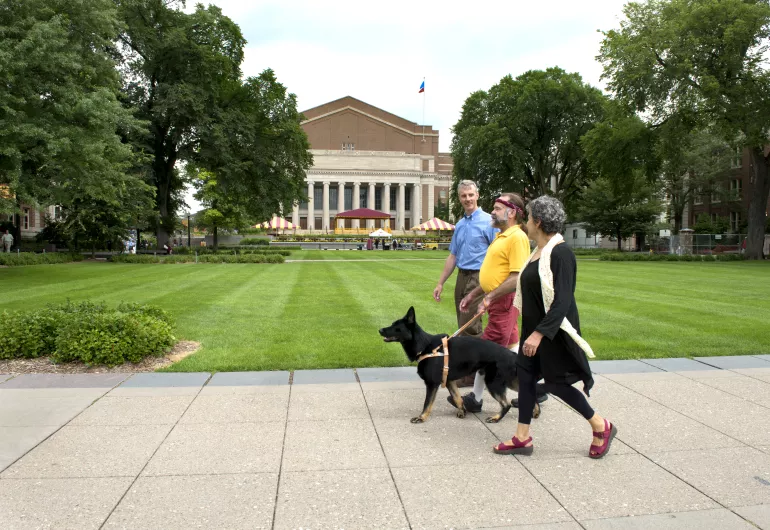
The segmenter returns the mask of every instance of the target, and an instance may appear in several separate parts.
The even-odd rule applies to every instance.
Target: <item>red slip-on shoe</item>
[[[616,427],[605,419],[605,430],[602,432],[593,432],[594,437],[604,440],[601,446],[592,444],[589,451],[589,457],[595,459],[603,458],[609,450],[611,443],[617,432]]]
[[[512,439],[513,444],[509,445],[502,442],[492,448],[496,454],[509,455],[531,455],[534,449],[533,445],[526,445],[532,443],[532,439],[531,435],[526,441],[520,441],[514,436]]]

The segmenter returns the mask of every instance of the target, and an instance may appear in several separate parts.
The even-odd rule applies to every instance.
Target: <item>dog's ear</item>
[[[406,323],[409,325],[414,325],[416,321],[414,307],[410,307],[406,315]]]

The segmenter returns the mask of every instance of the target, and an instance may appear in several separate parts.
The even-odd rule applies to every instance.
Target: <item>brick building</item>
[[[347,229],[371,229],[385,226],[395,230],[406,230],[434,216],[434,207],[439,201],[448,202],[451,183],[452,161],[450,153],[439,153],[439,131],[428,125],[420,125],[348,96],[304,111],[305,120],[301,124],[308,137],[314,162],[307,175],[309,201],[295,205],[290,220],[304,229],[328,232]],[[389,213],[390,220],[366,221],[367,226],[361,226],[358,220],[340,220],[333,226],[335,213],[359,208],[366,208]]]

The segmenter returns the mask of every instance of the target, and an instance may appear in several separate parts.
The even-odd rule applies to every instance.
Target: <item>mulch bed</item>
[[[151,372],[167,367],[196,352],[200,347],[200,343],[192,341],[179,341],[168,353],[160,357],[148,357],[139,363],[127,363],[113,367],[101,366],[89,366],[83,363],[54,363],[47,357],[43,357],[31,359],[20,359],[0,360],[0,373],[10,374],[43,373],[77,374],[82,373],[114,373],[137,372]]]

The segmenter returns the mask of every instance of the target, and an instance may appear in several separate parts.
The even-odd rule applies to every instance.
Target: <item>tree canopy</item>
[[[768,196],[770,192],[770,162],[765,147],[768,143],[767,125],[770,121],[770,77],[763,61],[770,35],[770,3],[766,0],[648,0],[626,4],[620,29],[605,32],[599,58],[604,64],[604,76],[618,100],[641,113],[652,125],[661,126],[674,119],[684,129],[710,128],[729,142],[737,140],[751,151],[752,171],[749,193],[748,231],[746,256],[761,260]]]

